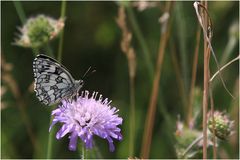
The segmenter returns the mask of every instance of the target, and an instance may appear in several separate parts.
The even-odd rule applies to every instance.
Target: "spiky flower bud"
[[[19,28],[20,32],[21,32],[18,38],[18,39],[15,40],[15,44],[23,47],[38,48],[42,46],[47,43],[58,35],[64,26],[64,19],[55,20],[55,19],[43,15],[39,15],[33,18],[29,18],[25,24],[22,28]]]
[[[230,120],[227,116],[227,115],[221,112],[217,111],[215,111],[214,114],[214,116],[211,116],[210,112],[208,115],[208,128],[210,131],[210,132],[214,134],[215,131],[215,134],[219,139],[224,140],[228,138],[229,136],[233,131],[233,125],[234,121],[230,121]]]

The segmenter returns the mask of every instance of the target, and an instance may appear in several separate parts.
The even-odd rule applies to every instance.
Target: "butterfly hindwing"
[[[71,75],[64,66],[60,65],[57,61],[47,56],[43,55],[39,55],[34,59],[33,64],[33,71],[34,73],[35,85],[34,89],[39,100],[46,105],[50,105],[58,102],[62,99],[70,96],[75,92],[74,87],[74,81],[75,81]]]

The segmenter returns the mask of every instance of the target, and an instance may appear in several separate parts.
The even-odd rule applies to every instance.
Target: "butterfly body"
[[[59,102],[63,99],[70,99],[76,95],[83,85],[83,80],[75,80],[65,67],[52,58],[45,55],[40,54],[34,59],[33,64],[34,80],[35,78],[34,88],[37,97],[40,101],[41,102],[46,105],[51,105]]]

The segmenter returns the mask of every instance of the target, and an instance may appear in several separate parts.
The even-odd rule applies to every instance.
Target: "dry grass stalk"
[[[150,149],[151,147],[152,135],[155,117],[157,101],[158,94],[159,88],[159,84],[161,73],[162,66],[165,50],[167,42],[169,36],[170,28],[170,21],[168,18],[164,25],[162,26],[165,26],[165,30],[162,30],[160,41],[159,49],[156,67],[153,84],[152,89],[152,91],[149,104],[145,124],[143,139],[141,153],[141,158],[149,158]],[[166,13],[170,13],[172,2],[168,1],[167,3],[166,1],[165,11]]]
[[[211,78],[209,82],[212,82],[213,80],[220,72],[221,71],[227,67],[234,62],[240,59],[240,53],[237,57],[230,61],[226,64],[220,68],[221,69],[217,71]]]
[[[118,19],[117,17],[116,21],[118,25],[122,31],[122,35],[121,48],[123,52],[126,56],[128,60],[129,70],[129,74],[131,78],[133,78],[135,77],[136,69],[136,58],[134,49],[131,46],[132,34],[128,29],[126,22],[126,18],[125,9],[123,6],[120,6],[118,13]]]
[[[206,1],[201,4],[199,2],[195,2],[194,5],[195,10],[197,15],[198,20],[203,30],[204,38],[204,79],[203,97],[203,102],[202,106],[203,118],[202,124],[203,130],[203,159],[206,159],[207,157],[207,140],[208,142],[207,135],[207,120],[208,104],[209,86],[209,77],[210,73],[209,69],[210,51],[210,40],[211,36],[210,34],[210,39],[208,33],[206,32],[209,28],[212,29],[211,21],[207,11],[207,3]],[[201,9],[203,10],[198,10]],[[201,11],[200,13],[198,12]]]
[[[127,58],[128,62],[129,73],[129,77],[130,89],[129,88],[130,96],[130,114],[131,118],[129,128],[130,135],[129,150],[129,156],[134,156],[134,147],[135,127],[135,81],[134,81],[136,73],[136,57],[135,52],[132,46],[131,45],[132,35],[127,26],[126,19],[125,9],[122,5],[121,7],[120,5],[118,13],[118,17],[116,20],[116,21],[122,32],[122,35],[121,48],[123,52]]]
[[[209,63],[210,53],[208,47],[209,47],[206,39],[204,35],[204,79],[203,86],[204,84],[203,95],[203,120],[202,124],[203,128],[203,159],[207,159],[207,143],[208,139],[207,132],[207,120],[208,104],[209,86],[209,82],[208,84],[209,78]],[[203,23],[202,27],[205,28],[206,31],[208,27],[208,22],[207,18],[208,18],[205,12],[202,12],[203,16],[202,15],[203,19],[202,23]],[[203,5],[206,9],[207,7],[207,2],[203,3]]]

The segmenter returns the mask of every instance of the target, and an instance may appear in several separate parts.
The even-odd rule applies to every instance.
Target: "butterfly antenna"
[[[91,66],[90,66],[83,76],[82,79],[83,79],[87,76],[87,73],[88,75],[89,77],[90,73],[89,75],[88,73],[90,72],[91,68]],[[91,73],[97,72],[96,71],[96,70],[92,70]]]

